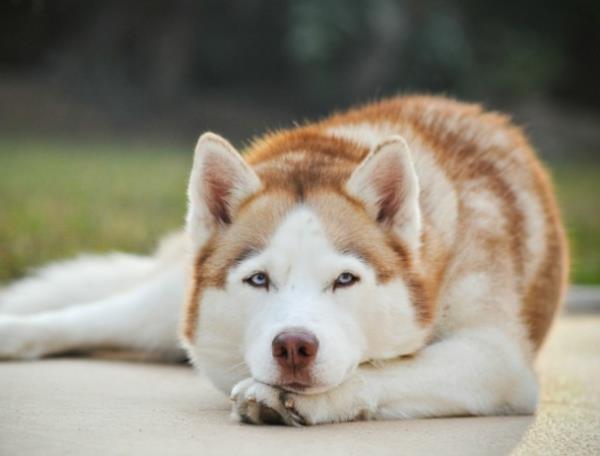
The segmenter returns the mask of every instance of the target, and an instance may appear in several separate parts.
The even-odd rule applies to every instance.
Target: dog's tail
[[[173,236],[164,241],[155,254],[150,256],[116,253],[105,255],[83,255],[74,259],[53,263],[39,269],[30,276],[20,280],[0,290],[0,314],[24,315],[53,310],[95,301],[124,291],[140,283],[161,269],[161,265],[169,261],[174,254],[179,255],[181,248],[180,236]]]
[[[156,261],[151,257],[146,257],[127,254],[115,253],[103,256],[85,255],[74,259],[53,263],[37,270],[30,276],[12,284],[0,292],[0,312],[5,314],[22,315],[58,309],[78,304],[82,304],[106,297],[129,287],[142,280],[154,270]]]

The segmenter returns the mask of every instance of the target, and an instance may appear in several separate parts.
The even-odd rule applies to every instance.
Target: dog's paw
[[[358,420],[365,420],[371,418],[374,405],[364,398],[357,388],[357,382],[352,381],[324,393],[312,394],[302,394],[285,391],[256,381],[250,378],[239,382],[232,390],[231,399],[233,404],[232,417],[245,423],[258,424],[282,424],[294,426],[301,426]]]
[[[339,391],[335,389],[328,392],[317,394],[300,394],[289,392],[282,392],[280,396],[280,401],[288,414],[295,417],[298,423],[302,425],[312,425],[328,423],[336,423],[360,420],[368,420],[372,417],[371,407],[356,396],[347,395],[344,391]]]
[[[230,399],[232,403],[232,418],[248,424],[281,424],[285,425],[298,426],[303,424],[295,415],[284,406],[281,400],[282,391],[274,387],[258,382],[251,378],[248,378],[238,383],[232,390]]]
[[[284,411],[280,405],[278,396],[279,391],[268,385],[256,381],[252,378],[248,378],[238,383],[232,390],[230,398],[232,405],[232,418],[248,424],[285,424],[282,414]]]
[[[0,359],[35,359],[41,357],[44,353],[44,348],[37,335],[35,325],[31,325],[23,317],[4,315],[0,315]]]

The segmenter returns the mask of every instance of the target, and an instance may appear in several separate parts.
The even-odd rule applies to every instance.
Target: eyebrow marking
[[[364,264],[370,266],[370,264],[365,255],[358,250],[353,248],[344,248],[340,250],[341,255],[342,254],[351,256],[358,260]]]
[[[244,249],[241,253],[234,258],[233,263],[234,264],[239,264],[244,261],[252,257],[257,256],[260,252],[259,248],[253,247],[249,247]]]

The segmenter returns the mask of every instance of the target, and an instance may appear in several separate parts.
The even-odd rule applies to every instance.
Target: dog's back
[[[318,123],[269,135],[254,142],[245,157],[266,184],[265,192],[275,185],[298,192],[313,192],[320,187],[341,189],[354,169],[376,145],[391,135],[402,135],[409,145],[421,188],[420,199],[423,228],[421,237],[422,261],[420,268],[426,271],[424,284],[431,308],[422,308],[423,318],[437,318],[440,329],[468,324],[472,318],[479,323],[486,319],[495,324],[505,321],[517,334],[522,333],[521,323],[525,324],[526,338],[535,350],[540,346],[564,294],[568,273],[567,246],[550,180],[520,129],[511,124],[507,116],[483,111],[479,106],[437,97],[411,96],[391,99],[330,117]],[[465,308],[462,302],[472,302],[478,294],[482,306]]]

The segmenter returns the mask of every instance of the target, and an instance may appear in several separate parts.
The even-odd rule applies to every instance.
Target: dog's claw
[[[285,409],[286,413],[288,417],[288,423],[293,426],[298,427],[306,426],[308,423],[304,417],[300,414],[296,408],[296,404],[294,399],[289,393],[283,392],[280,395],[280,402]]]
[[[232,417],[244,423],[253,424],[285,424],[291,426],[300,427],[312,424],[298,410],[297,406],[302,405],[303,398],[293,393],[258,382],[253,383],[248,380],[240,383],[233,388],[230,398],[233,404],[232,409]]]
[[[289,411],[289,413],[292,419],[292,425],[296,427],[303,427],[307,425],[308,424],[304,418],[297,411],[293,410],[294,411]]]

